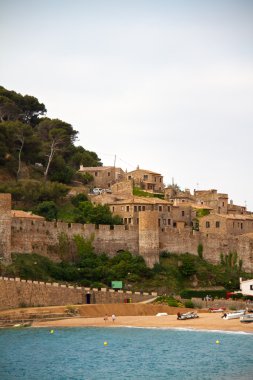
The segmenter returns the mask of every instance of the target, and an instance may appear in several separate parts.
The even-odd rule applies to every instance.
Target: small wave
[[[122,325],[117,327],[136,329],[146,329],[151,330],[149,329],[158,330],[173,330],[178,331],[197,332],[216,333],[228,334],[245,335],[253,335],[253,332],[235,331],[222,330],[210,329],[197,329],[193,328],[177,327],[164,327],[144,326],[133,326],[127,325],[129,326],[124,326]]]

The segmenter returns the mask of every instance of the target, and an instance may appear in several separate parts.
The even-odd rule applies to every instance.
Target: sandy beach
[[[62,327],[111,327],[115,328],[124,327],[142,327],[149,328],[147,327],[156,328],[176,328],[202,330],[213,330],[228,331],[253,333],[253,323],[249,324],[241,323],[239,319],[227,320],[222,319],[220,313],[200,313],[198,319],[184,320],[177,320],[177,315],[157,316],[117,316],[114,323],[110,315],[106,322],[103,317],[90,318],[80,317],[51,321],[42,321],[40,322],[36,321],[31,325],[34,327],[55,327],[53,328]]]

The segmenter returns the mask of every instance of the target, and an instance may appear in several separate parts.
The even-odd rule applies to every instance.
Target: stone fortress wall
[[[118,225],[114,226],[102,225],[98,226],[92,225],[85,225],[73,223],[51,222],[23,218],[11,217],[11,198],[10,194],[0,194],[0,259],[6,262],[11,262],[11,253],[36,253],[47,256],[55,260],[59,260],[59,256],[56,250],[59,240],[59,234],[64,233],[71,238],[75,235],[80,235],[86,238],[94,237],[93,244],[96,252],[100,253],[104,252],[112,256],[117,254],[120,250],[128,250],[134,254],[139,254],[143,256],[148,266],[152,267],[157,262],[159,262],[159,252],[166,251],[177,253],[188,252],[197,255],[199,243],[203,244],[203,257],[214,264],[220,262],[220,253],[227,254],[236,250],[239,259],[243,259],[243,267],[246,271],[253,272],[253,241],[251,237],[246,235],[239,236],[216,234],[206,234],[187,228],[181,230],[171,227],[164,227],[162,228],[157,225],[157,218],[156,211],[140,213],[139,225]]]

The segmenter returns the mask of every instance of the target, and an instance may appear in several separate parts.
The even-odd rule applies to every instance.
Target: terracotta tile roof
[[[127,173],[128,174],[129,174],[140,171],[141,172],[147,173],[155,175],[157,175],[161,176],[161,174],[159,173],[148,170],[142,169],[136,169]]]
[[[205,205],[189,202],[182,202],[178,203],[172,205],[175,207],[181,207],[183,206],[188,207],[192,207],[194,209],[201,209],[210,210],[214,209],[210,207]]]
[[[22,210],[11,210],[11,216],[17,218],[35,219],[38,220],[45,220],[45,218],[41,216],[33,214],[30,212],[26,212]]]
[[[101,166],[97,167],[84,167],[81,169],[78,170],[80,171],[102,171],[114,169],[114,166]],[[115,168],[117,170],[121,168]]]
[[[204,217],[202,218],[207,218],[211,216],[213,217],[226,219],[229,220],[229,219],[234,220],[253,220],[253,216],[249,215],[230,214],[211,214]]]

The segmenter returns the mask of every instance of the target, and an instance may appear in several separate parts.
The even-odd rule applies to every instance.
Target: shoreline
[[[116,317],[116,321],[114,323],[109,316],[108,321],[104,321],[103,317],[88,318],[84,317],[77,317],[61,320],[62,319],[51,321],[36,321],[32,322],[31,327],[37,328],[38,327],[52,328],[73,327],[87,327],[118,328],[122,327],[137,328],[177,329],[182,330],[223,332],[246,333],[253,334],[253,323],[244,324],[239,319],[225,320],[221,318],[221,314],[205,313],[201,313],[197,319],[187,320],[177,320],[176,315],[159,316],[120,316]]]

